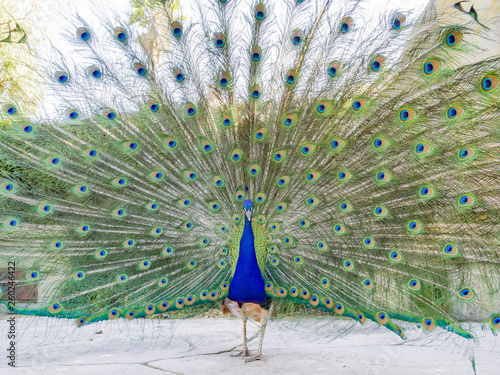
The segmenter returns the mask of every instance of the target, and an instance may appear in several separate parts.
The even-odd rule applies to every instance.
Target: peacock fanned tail
[[[41,107],[15,97],[2,99],[0,143],[0,254],[3,264],[14,260],[19,286],[37,288],[36,298],[15,304],[16,313],[71,318],[79,325],[105,319],[136,318],[226,298],[236,264],[244,219],[242,208],[247,185],[255,208],[253,227],[258,262],[263,272],[267,295],[275,299],[291,299],[360,321],[373,320],[406,338],[396,319],[420,324],[428,332],[438,326],[470,339],[474,333],[460,326],[470,310],[479,309],[494,331],[500,329],[499,185],[499,55],[477,61],[478,43],[490,30],[450,4],[441,7],[431,3],[422,11],[385,12],[376,22],[362,19],[362,2],[300,1],[250,3],[214,0],[193,8],[191,17],[176,17],[166,11],[158,28],[161,47],[153,52],[138,42],[136,29],[111,20],[96,30],[79,18],[66,40],[73,53],[55,52],[36,69],[46,75]]]

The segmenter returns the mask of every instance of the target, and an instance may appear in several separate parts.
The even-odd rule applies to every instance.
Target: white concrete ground
[[[391,332],[370,322],[364,326],[341,320],[329,320],[304,319],[300,321],[282,320],[272,321],[268,327],[264,344],[264,352],[267,362],[244,363],[240,358],[231,358],[227,351],[241,343],[242,331],[241,321],[227,318],[211,319],[165,320],[108,321],[85,326],[75,330],[73,321],[43,318],[18,318],[16,322],[16,332],[23,335],[16,344],[16,369],[7,366],[6,320],[0,320],[1,348],[0,375],[63,374],[78,375],[101,374],[139,375],[146,374],[227,374],[231,373],[248,374],[436,374],[474,374],[471,362],[468,358],[474,356],[477,374],[500,374],[500,339],[492,334],[490,329],[482,330],[478,324],[474,327],[480,339],[474,345],[469,339],[468,343],[440,329],[428,335],[417,328],[407,330],[408,340],[404,341]],[[258,328],[255,323],[248,326],[250,337],[256,333]],[[249,343],[250,350],[255,350],[259,340],[255,339]],[[343,334],[349,329],[351,333]]]

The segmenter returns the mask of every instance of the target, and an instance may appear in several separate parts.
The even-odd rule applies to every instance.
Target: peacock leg
[[[251,356],[251,352],[248,349],[247,345],[246,330],[246,326],[248,318],[246,309],[244,304],[243,304],[239,307],[241,308],[243,324],[243,346],[240,352],[232,354],[231,353],[231,357],[235,357],[239,356],[246,357]]]
[[[258,360],[265,361],[265,359],[262,355],[262,348],[263,340],[267,323],[272,315],[273,309],[274,309],[274,305],[272,302],[269,308],[270,309],[261,308],[261,331],[259,343],[257,352],[255,355],[245,358],[245,363]]]

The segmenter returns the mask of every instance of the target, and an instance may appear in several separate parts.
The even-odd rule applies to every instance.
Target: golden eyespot
[[[327,68],[327,73],[330,78],[334,78],[339,77],[340,73],[340,66],[339,62],[335,61],[329,64]]]
[[[277,186],[280,187],[284,187],[288,184],[288,180],[289,180],[288,176],[282,176],[277,178]]]
[[[458,248],[455,244],[451,243],[448,243],[444,245],[442,250],[444,255],[452,257],[458,255]]]
[[[333,151],[336,152],[340,151],[345,145],[346,143],[343,139],[336,137],[337,138],[333,138],[330,142],[330,146]]]
[[[414,233],[420,233],[422,230],[422,226],[420,222],[416,220],[412,220],[408,222],[406,226],[408,231]]]
[[[294,46],[295,45],[300,45],[302,42],[304,37],[302,31],[298,29],[297,29],[292,33],[291,40]]]
[[[441,63],[437,60],[428,60],[424,63],[423,67],[423,71],[426,77],[427,76],[432,76],[439,71]]]
[[[370,70],[373,72],[380,72],[385,64],[385,58],[381,56],[378,56],[376,57],[370,61],[369,66]]]
[[[265,201],[266,199],[266,195],[264,193],[260,193],[258,194],[257,194],[255,199],[257,203],[261,203]]]
[[[328,109],[330,105],[331,104],[327,101],[322,101],[316,105],[316,112],[321,115],[325,115],[328,113]]]
[[[375,151],[379,151],[384,149],[388,146],[389,142],[384,138],[382,137],[378,137],[373,140],[372,145]]]
[[[240,150],[238,149],[234,149],[230,156],[230,160],[234,162],[240,162],[242,159],[242,154]]]
[[[415,145],[414,149],[414,153],[418,156],[423,156],[429,153],[432,149],[432,148],[428,143],[424,142],[419,142]]]
[[[493,75],[486,75],[488,76],[484,76],[481,80],[481,88],[482,92],[487,93],[489,93],[493,91],[497,88],[499,83],[499,79],[497,76]]]
[[[450,48],[454,48],[461,44],[463,37],[462,33],[456,30],[451,30],[446,33],[445,38],[445,45]]]
[[[382,325],[386,325],[388,323],[389,319],[388,314],[384,312],[380,312],[376,314],[376,319],[378,323]]]
[[[353,111],[357,113],[362,111],[365,108],[366,104],[366,100],[362,98],[357,98],[352,101],[352,103],[351,107]]]
[[[406,107],[399,110],[398,114],[398,118],[403,122],[410,122],[411,120],[415,118],[415,114],[416,114],[414,110]]]
[[[345,18],[341,20],[339,27],[340,27],[340,32],[345,34],[351,30],[353,26],[353,19],[350,17],[345,17]]]

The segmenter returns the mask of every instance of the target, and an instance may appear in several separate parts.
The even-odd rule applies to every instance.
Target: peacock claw
[[[256,361],[259,360],[264,362],[267,360],[261,355],[263,354],[258,353],[258,354],[245,358],[245,363],[250,362]]]
[[[242,356],[244,358],[252,356],[252,353],[247,349],[249,348],[244,347],[240,352],[236,353],[231,353],[230,355],[231,357],[235,357]]]

